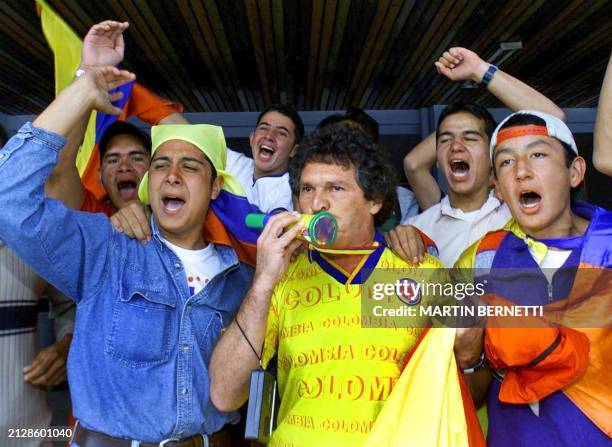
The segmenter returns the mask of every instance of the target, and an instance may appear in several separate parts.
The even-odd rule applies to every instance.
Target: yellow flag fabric
[[[281,402],[275,431],[269,445],[274,446],[346,446],[357,447],[363,445],[380,410],[394,386],[428,319],[424,317],[406,317],[414,328],[396,327],[397,320],[387,317],[376,317],[363,311],[369,285],[346,281],[355,276],[341,271],[330,261],[311,261],[304,253],[292,263],[273,293],[268,319],[264,353],[264,366],[277,353],[278,379]],[[406,275],[418,281],[427,279],[436,269],[444,267],[437,259],[428,255],[419,267],[410,266],[385,247],[380,258],[368,267],[381,271],[410,272]]]
[[[56,95],[70,84],[81,61],[82,41],[64,20],[43,0],[35,0],[40,8],[41,23],[43,31],[48,43],[54,54],[55,91]],[[96,113],[94,110],[90,117],[83,143],[77,155],[76,164],[80,175],[82,176],[86,168],[95,145],[95,135]]]
[[[392,447],[397,446],[426,447],[469,446],[468,434],[461,392],[453,350],[456,329],[451,328],[434,328],[429,331],[413,355],[383,407],[364,446],[371,447]]]

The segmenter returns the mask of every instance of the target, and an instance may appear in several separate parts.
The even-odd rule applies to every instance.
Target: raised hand
[[[108,114],[117,115],[123,111],[119,108],[114,106],[111,102],[119,100],[123,96],[122,92],[109,93],[109,91],[130,81],[135,79],[135,75],[129,71],[116,69],[116,67],[107,66],[105,67],[91,67],[88,71],[86,75],[82,76],[83,82],[87,82],[93,96],[92,107],[97,110]]]
[[[468,49],[459,47],[454,47],[443,53],[441,57],[434,64],[439,74],[442,74],[452,81],[456,81],[471,80],[479,84],[489,66],[489,64],[481,59],[476,53]]]
[[[123,59],[125,46],[123,33],[129,26],[128,22],[119,22],[108,20],[93,26],[88,32],[84,39],[82,53],[81,67],[85,68],[95,66],[114,66],[119,64]]]

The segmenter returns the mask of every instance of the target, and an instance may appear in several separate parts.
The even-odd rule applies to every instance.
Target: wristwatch
[[[462,368],[462,372],[465,374],[471,374],[473,373],[484,366],[485,362],[485,355],[484,351],[483,351],[480,356],[479,360],[478,361],[474,366],[467,368]]]
[[[480,84],[483,87],[487,87],[490,82],[492,79],[495,73],[498,69],[498,67],[492,64],[490,64],[481,81]]]

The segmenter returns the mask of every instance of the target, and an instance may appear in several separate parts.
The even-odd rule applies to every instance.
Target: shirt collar
[[[465,220],[465,216],[467,213],[458,208],[453,208],[450,203],[449,196],[447,195],[440,201],[440,211],[441,215],[444,215],[458,219]],[[494,191],[491,191],[486,201],[483,205],[478,211],[479,216],[488,214],[498,208],[502,205],[500,201],[495,197]]]
[[[252,184],[255,185],[255,183],[259,180],[261,180],[267,178],[276,178],[281,177],[287,174],[288,174],[288,170],[286,170],[280,173],[267,175],[263,176],[258,179],[255,178],[253,174],[252,180]]]
[[[385,240],[381,233],[376,231],[374,237],[374,241],[378,242],[379,246],[368,255],[364,255],[360,263],[353,272],[347,272],[342,269],[322,253],[315,250],[309,250],[309,256],[312,262],[316,262],[328,275],[332,277],[338,282],[342,284],[361,284],[365,283],[377,264],[385,249],[386,245]]]
[[[216,249],[219,256],[221,266],[223,270],[233,265],[237,265],[239,261],[234,249],[230,247],[223,245],[218,244],[214,244]],[[164,240],[156,223],[153,215],[152,214],[150,219],[153,238],[159,249],[163,251],[167,248],[164,242]]]

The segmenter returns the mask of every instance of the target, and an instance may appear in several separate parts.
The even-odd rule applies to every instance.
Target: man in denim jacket
[[[165,132],[165,141],[152,144],[156,150],[148,176],[148,194],[153,212],[151,222],[154,237],[145,245],[114,231],[106,216],[69,210],[57,200],[45,199],[43,185],[56,163],[67,134],[81,116],[93,108],[108,113],[120,112],[109,102],[118,98],[106,91],[134,78],[131,73],[111,67],[98,67],[78,78],[31,124],[27,122],[0,152],[0,238],[36,271],[77,303],[77,319],[68,364],[74,411],[78,424],[73,444],[82,447],[98,445],[155,445],[170,438],[180,439],[179,445],[215,445],[215,440],[207,438],[228,421],[230,415],[217,411],[210,402],[208,364],[213,347],[223,327],[231,321],[252,276],[252,269],[240,263],[231,248],[207,243],[203,238],[201,229],[209,204],[226,182],[235,180],[226,174],[218,152],[226,148],[222,132],[213,126],[207,126],[201,140],[189,142],[174,134]],[[184,263],[185,255],[205,250],[214,247],[213,257],[208,253],[210,279],[191,293]]]

